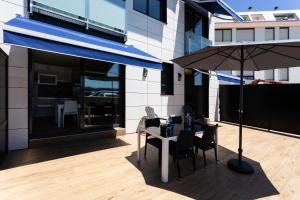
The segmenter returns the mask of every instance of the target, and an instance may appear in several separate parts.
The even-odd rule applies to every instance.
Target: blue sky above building
[[[247,11],[249,6],[253,7],[252,8],[252,11],[269,11],[273,10],[275,6],[279,6],[279,10],[289,10],[300,9],[300,0],[224,0],[228,5],[236,11],[239,12]]]

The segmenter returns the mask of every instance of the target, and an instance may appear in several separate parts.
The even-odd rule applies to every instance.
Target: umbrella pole
[[[240,88],[239,107],[239,142],[238,155],[238,159],[233,159],[229,160],[227,164],[229,168],[237,172],[245,174],[250,174],[254,173],[254,170],[252,166],[247,162],[242,160],[242,153],[243,151],[242,146],[243,120],[243,96],[244,74],[244,61],[245,63],[244,54],[244,46],[241,46],[241,50],[240,67]]]

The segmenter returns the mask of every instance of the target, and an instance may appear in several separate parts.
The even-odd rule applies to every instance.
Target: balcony
[[[75,0],[77,1],[69,0],[30,0],[30,12],[37,12],[46,15],[64,20],[73,23],[81,25],[86,26],[87,29],[90,28],[103,31],[120,35],[126,35],[126,1],[122,0]]]
[[[185,35],[185,54],[189,54],[206,47],[212,45],[212,41],[204,37],[199,34],[196,34],[192,32],[186,32]]]

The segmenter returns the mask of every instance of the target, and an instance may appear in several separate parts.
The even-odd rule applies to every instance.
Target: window
[[[161,81],[161,94],[164,95],[173,95],[174,93],[174,65],[169,63],[164,63],[162,64]]]
[[[265,41],[270,41],[275,39],[275,33],[274,28],[266,28],[265,31]]]
[[[220,30],[216,30],[215,33],[215,42],[232,42],[232,30],[230,29],[218,29]]]
[[[279,39],[282,40],[288,40],[289,38],[289,28],[287,27],[285,28],[280,28],[279,31]]]
[[[134,0],[133,3],[134,10],[135,10],[147,15],[147,0]]]
[[[245,42],[254,41],[254,29],[237,29],[237,42]]]
[[[249,71],[245,70],[243,75],[244,79],[250,80],[254,80],[254,72],[253,71]],[[234,71],[233,70],[232,75],[239,76],[240,76],[240,71]]]
[[[163,22],[167,22],[167,1],[165,0],[134,0],[133,2],[133,6],[134,10],[135,10],[151,17],[161,21]]]
[[[207,47],[207,46],[211,45],[210,41],[206,38],[208,38],[208,29],[209,25],[208,21],[209,21],[208,17],[200,14],[200,13],[195,12],[195,10],[187,5],[185,7],[185,17],[184,15],[185,23],[185,31],[184,40],[185,54],[189,54],[203,48]]]
[[[242,17],[244,21],[251,21],[249,15],[241,15],[241,17]]]
[[[279,81],[288,81],[289,79],[289,69],[288,68],[284,68],[282,69],[278,69]]]
[[[203,77],[202,76],[203,74],[199,72],[195,71],[194,74],[194,85],[197,86],[202,86],[203,84]]]
[[[261,14],[252,14],[251,16],[253,21],[261,21],[265,20],[264,16]]]
[[[274,70],[272,69],[270,70],[265,70],[264,72],[265,76],[265,80],[274,80]]]
[[[286,13],[282,14],[274,14],[274,18],[275,16],[276,21],[280,21],[293,20],[297,20],[298,18],[295,13]]]

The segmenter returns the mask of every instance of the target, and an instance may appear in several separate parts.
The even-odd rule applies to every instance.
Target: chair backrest
[[[159,127],[160,125],[160,119],[158,118],[154,118],[152,119],[146,119],[145,122],[145,128],[152,127]]]
[[[193,147],[194,139],[195,135],[194,132],[181,131],[179,135],[178,136],[176,144],[176,152],[178,153],[182,152],[186,152],[192,149]]]
[[[66,100],[65,102],[64,100],[64,111],[63,109],[64,114],[77,114],[78,112],[78,106],[77,101],[70,100]]]
[[[147,118],[158,118],[158,115],[155,113],[154,108],[147,106],[146,108],[145,106],[145,111],[147,115]]]
[[[205,125],[204,130],[204,132],[202,137],[202,141],[204,145],[211,145],[214,141],[215,143],[215,136],[218,128],[218,124],[214,125]]]

